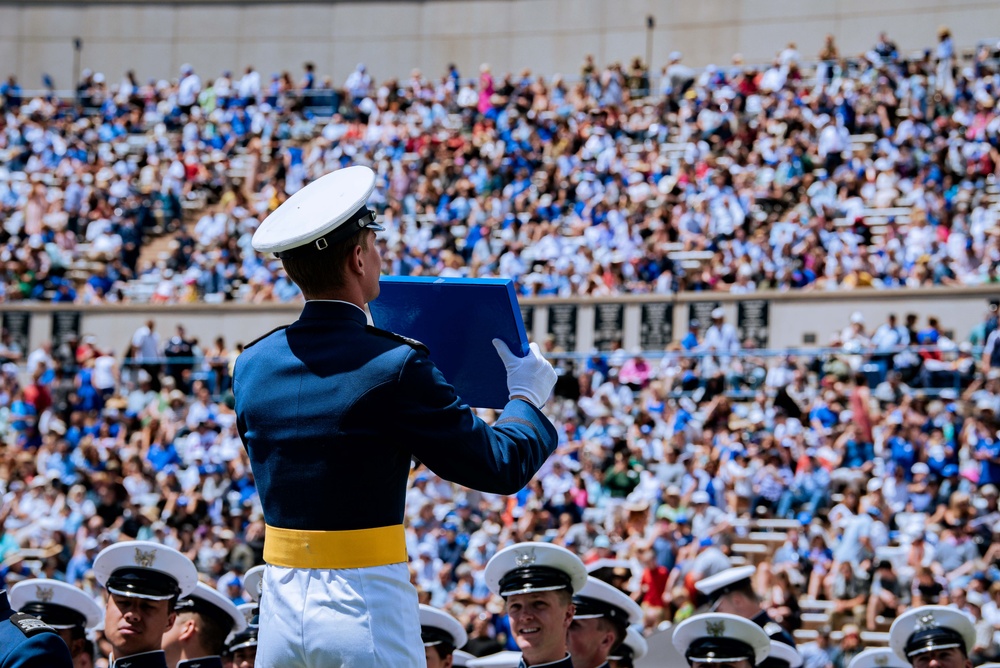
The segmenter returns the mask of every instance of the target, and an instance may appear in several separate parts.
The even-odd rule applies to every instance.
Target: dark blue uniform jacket
[[[434,365],[422,345],[367,325],[364,311],[350,303],[327,301],[307,301],[298,321],[268,335],[246,348],[235,363],[234,382],[238,430],[249,455],[267,525],[302,530],[350,530],[402,524],[407,480],[413,455],[443,478],[485,492],[511,494],[524,487],[557,444],[556,430],[541,411],[523,400],[510,401],[492,428],[472,413]]]
[[[69,650],[62,638],[52,628],[33,617],[14,612],[11,608],[5,591],[0,591],[0,668],[72,668],[73,664]]]

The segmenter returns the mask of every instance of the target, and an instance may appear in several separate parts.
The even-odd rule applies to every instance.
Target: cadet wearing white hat
[[[803,664],[803,658],[796,649],[782,642],[776,641],[772,639],[770,642],[770,652],[767,658],[760,664],[761,668],[800,668]]]
[[[221,657],[226,648],[226,639],[233,633],[238,633],[247,627],[246,620],[235,604],[227,597],[203,582],[198,582],[194,591],[188,596],[179,600],[175,607],[177,618],[172,628],[164,634],[162,644],[168,665],[180,668],[222,668]]]
[[[49,579],[29,579],[15,584],[9,591],[10,607],[17,612],[34,616],[55,630],[67,645],[74,660],[86,651],[86,631],[100,625],[102,618],[102,609],[95,600],[80,589],[67,583]]]
[[[427,668],[448,668],[453,665],[453,653],[468,642],[468,636],[465,629],[457,619],[445,612],[422,603],[419,608],[421,631],[421,637],[424,648]]]
[[[258,628],[255,626],[249,626],[237,634],[231,639],[227,648],[227,655],[231,658],[232,662],[233,668],[254,668],[256,661]]]
[[[757,570],[754,566],[744,566],[727,569],[707,578],[695,582],[695,588],[708,599],[711,612],[722,612],[736,614],[752,621],[764,629],[769,637],[794,647],[795,643],[793,636],[771,618],[761,609],[759,599],[754,591],[751,579]]]
[[[890,648],[884,647],[866,649],[854,657],[846,668],[910,668],[910,664],[898,657]],[[978,668],[984,668],[983,665]]]
[[[613,653],[609,658],[609,664],[611,668],[634,668],[634,662],[646,656],[648,652],[648,644],[644,636],[633,628],[629,628],[624,641]]]
[[[250,569],[244,574],[243,585],[245,590],[252,602],[259,604],[262,596],[263,584],[263,577],[266,566],[260,565]]]
[[[487,564],[484,574],[487,585],[491,592],[504,598],[513,636],[522,653],[520,665],[524,667],[545,665],[555,668],[572,668],[573,664],[567,651],[567,633],[576,610],[571,597],[583,588],[587,581],[587,572],[581,559],[565,548],[541,542],[527,542],[510,546],[496,553]]]
[[[492,428],[474,413],[437,369],[421,343],[369,326],[364,306],[377,297],[383,263],[375,236],[375,213],[366,206],[377,177],[369,167],[352,166],[329,173],[296,192],[262,223],[252,238],[255,251],[275,254],[307,300],[298,320],[245,346],[233,370],[238,432],[248,452],[266,522],[264,596],[260,611],[260,663],[291,668],[362,663],[370,668],[422,665],[417,594],[409,579],[403,520],[407,477],[414,457],[443,478],[482,491],[509,495],[525,486],[558,443],[555,428],[540,409],[551,393],[557,376],[535,344],[527,357],[516,358],[501,341],[495,344],[505,365],[510,400]]]
[[[731,668],[752,668],[762,663],[767,657],[771,649],[770,640],[761,628],[752,622],[736,615],[720,613],[705,613],[690,617],[679,624],[673,633],[673,643],[678,652],[684,656],[692,668],[709,668],[716,664],[725,663]]]
[[[259,603],[262,596],[263,575],[265,567],[262,565],[249,569],[244,576],[243,584],[250,601],[237,606],[246,623],[243,629],[230,635],[227,639],[226,655],[234,662],[235,668],[253,668],[256,657],[257,639],[259,624]]]
[[[916,668],[921,668],[935,662],[941,668],[973,668],[969,655],[974,646],[976,635],[973,622],[969,616],[956,608],[931,605],[915,608],[899,616],[890,627],[890,646],[896,655]]]
[[[568,648],[573,658],[574,668],[596,668],[607,667],[609,658],[625,639],[629,625],[639,623],[642,618],[642,611],[638,604],[622,591],[590,575],[586,584],[572,599],[576,609],[568,635]]]
[[[105,614],[104,635],[113,648],[112,668],[163,668],[167,666],[161,643],[163,634],[172,627],[176,619],[175,606],[179,598],[192,594],[197,584],[197,571],[192,561],[176,550],[158,543],[142,541],[132,541],[110,545],[97,555],[93,568],[97,580],[109,593]]]

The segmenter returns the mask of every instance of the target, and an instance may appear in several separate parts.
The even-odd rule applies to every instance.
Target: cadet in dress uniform
[[[84,655],[87,651],[87,631],[100,625],[102,618],[102,610],[96,601],[80,589],[64,582],[48,579],[30,579],[15,584],[9,591],[10,607],[17,611],[36,617],[56,631],[69,648],[74,664],[87,659]],[[95,658],[90,656],[90,666]]]
[[[673,643],[678,652],[686,658],[691,668],[752,668],[763,663],[771,649],[770,640],[759,626],[741,616],[722,613],[705,613],[690,617],[677,626],[673,636]]]
[[[886,647],[872,648],[864,650],[853,658],[846,668],[910,668],[910,664],[895,655],[891,649]],[[985,668],[985,666],[981,666],[978,668]]]
[[[419,614],[421,629],[421,636],[423,643],[427,668],[451,668],[453,664],[453,655],[456,649],[465,645],[468,641],[468,635],[461,623],[449,614],[427,605],[421,604],[419,608]]]
[[[564,548],[546,543],[528,542],[510,546],[496,553],[486,565],[484,575],[489,591],[504,598],[512,635],[522,654],[520,668],[547,666],[555,668],[572,668],[573,664],[567,649],[567,633],[576,610],[571,597],[583,588],[587,581],[586,569],[579,557]]]
[[[783,642],[777,641],[772,639],[770,642],[770,651],[768,657],[760,664],[760,668],[801,668],[804,662],[802,657],[795,648],[790,646]]]
[[[179,599],[191,595],[198,581],[197,571],[192,561],[176,550],[158,543],[142,541],[131,541],[111,545],[100,552],[95,559],[93,569],[97,580],[109,593],[105,614],[104,635],[113,648],[111,668],[167,668],[165,655],[161,647],[162,637],[172,626],[176,619],[175,605]]]
[[[198,582],[194,591],[188,596],[179,600],[175,607],[177,618],[172,627],[163,635],[162,644],[168,666],[180,668],[222,668],[221,656],[225,650],[227,637],[234,632],[238,633],[247,627],[246,620],[235,604],[227,597],[203,582]]]
[[[648,651],[648,644],[643,635],[632,628],[629,628],[624,641],[613,653],[609,658],[609,666],[612,668],[634,668],[634,662],[646,656]]]
[[[73,662],[68,647],[53,628],[37,618],[27,614],[14,611],[9,603],[6,591],[0,589],[0,668],[73,668]]]
[[[365,206],[376,179],[369,167],[355,166],[329,173],[294,194],[263,222],[252,238],[257,252],[274,253],[307,299],[299,320],[248,345],[235,363],[234,384],[238,430],[249,455],[266,522],[264,557],[267,564],[260,618],[260,664],[266,668],[419,666],[423,663],[416,592],[409,580],[403,521],[406,484],[413,456],[445,479],[482,491],[511,494],[525,486],[557,444],[556,430],[540,409],[554,386],[556,374],[535,345],[525,358],[514,357],[502,342],[494,342],[505,363],[510,400],[494,426],[486,425],[459,397],[430,360],[423,344],[369,326],[364,306],[378,295],[382,262],[375,239],[375,214]]]
[[[734,614],[751,620],[763,628],[770,638],[795,647],[794,637],[761,609],[759,599],[754,590],[751,579],[757,570],[754,566],[742,566],[728,569],[707,578],[702,579],[695,583],[695,588],[708,599],[711,605],[710,611]]]
[[[575,609],[574,617],[568,632],[568,648],[572,657],[574,668],[607,668],[609,658],[625,639],[629,625],[639,623],[642,619],[642,611],[639,605],[622,591],[590,575],[586,584],[573,598]]]
[[[973,668],[969,655],[975,645],[976,635],[972,619],[965,613],[955,608],[940,606],[920,606],[899,616],[890,627],[890,647],[897,656],[915,668],[926,668],[934,664],[935,668]]]
[[[257,649],[257,642],[258,628],[255,626],[248,626],[247,628],[234,636],[230,642],[227,651],[228,655],[232,657],[232,662],[233,668],[255,668]]]

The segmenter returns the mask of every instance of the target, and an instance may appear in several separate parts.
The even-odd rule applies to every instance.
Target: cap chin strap
[[[108,587],[109,592],[116,595],[128,598],[136,598],[145,600],[160,601],[165,601],[174,598],[174,595],[157,595],[141,594],[134,591],[120,590],[112,587]]]
[[[963,646],[958,643],[945,643],[943,644],[931,645],[917,649],[907,653],[907,657],[912,657],[929,652],[947,649],[960,648]]]

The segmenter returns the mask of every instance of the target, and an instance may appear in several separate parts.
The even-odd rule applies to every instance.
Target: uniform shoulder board
[[[768,636],[772,636],[776,635],[783,634],[784,630],[781,625],[773,621],[769,621],[764,625],[763,629]]]
[[[271,330],[265,334],[255,339],[249,343],[244,346],[244,350],[245,350],[273,334],[281,330],[286,329],[289,325],[286,324],[275,328]]]
[[[421,342],[417,340],[398,334],[385,330],[380,329],[371,325],[365,326],[369,332],[407,345],[419,351],[429,354],[429,350],[427,346]]]
[[[48,625],[44,622],[37,618],[23,613],[15,613],[8,619],[12,624],[22,632],[25,636],[30,637],[40,633],[49,632],[56,633],[55,629]]]

